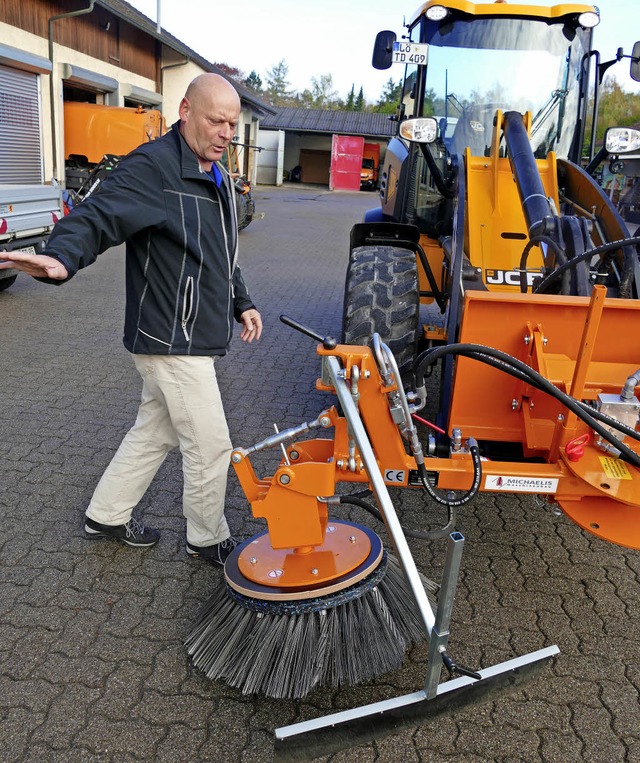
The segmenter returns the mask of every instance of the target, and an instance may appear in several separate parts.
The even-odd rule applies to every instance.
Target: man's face
[[[235,134],[239,118],[240,108],[237,98],[224,92],[217,92],[215,99],[211,97],[198,99],[196,103],[184,97],[180,105],[179,112],[182,124],[181,128],[182,134],[189,146],[198,157],[202,164],[207,165],[219,160],[230,143]]]

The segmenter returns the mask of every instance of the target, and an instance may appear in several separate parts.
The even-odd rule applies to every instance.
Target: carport
[[[328,186],[330,181],[331,152],[334,136],[348,136],[363,137],[368,142],[380,144],[380,154],[382,163],[388,140],[396,133],[397,124],[390,120],[388,114],[364,112],[294,108],[276,108],[276,113],[268,115],[260,123],[259,144],[265,149],[259,157],[258,182],[262,184],[279,185],[285,180],[295,180],[297,175],[302,182]]]

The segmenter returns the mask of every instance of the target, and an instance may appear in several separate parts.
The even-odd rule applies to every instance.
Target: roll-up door
[[[0,183],[8,184],[43,183],[43,178],[39,101],[38,78],[37,74],[0,65]]]

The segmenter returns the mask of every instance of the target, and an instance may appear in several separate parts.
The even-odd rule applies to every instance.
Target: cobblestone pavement
[[[198,610],[222,572],[187,558],[180,510],[181,478],[178,456],[170,455],[136,513],[163,532],[160,544],[148,552],[82,537],[82,515],[94,486],[135,415],[141,385],[120,340],[123,309],[123,254],[115,249],[64,287],[48,287],[23,276],[0,299],[2,334],[0,504],[2,531],[0,538],[0,759],[2,763],[193,762],[259,763],[272,760],[274,727],[422,688],[425,646],[414,647],[402,669],[367,686],[338,691],[318,690],[299,703],[244,696],[220,683],[210,682],[191,668],[181,642]],[[484,495],[460,513],[459,528],[467,539],[451,629],[450,652],[465,665],[487,666],[556,642],[562,651],[536,680],[517,692],[429,724],[407,728],[391,737],[321,758],[327,763],[445,762],[640,763],[640,627],[640,554],[601,542],[525,497]],[[247,281],[266,321],[264,339],[247,347],[239,341],[217,366],[234,445],[250,445],[273,432],[273,421],[282,428],[315,418],[330,402],[313,388],[318,369],[313,341],[282,325],[277,316],[283,311],[324,333],[338,334],[349,229],[376,200],[376,196],[291,186],[280,189],[261,187],[256,192],[257,209],[266,214],[241,233],[242,261]],[[247,536],[264,529],[250,514],[234,474],[228,488],[228,516],[234,533]],[[426,574],[439,580],[443,559],[441,544],[411,541],[416,560]],[[403,521],[418,528],[425,508],[408,492],[395,497]],[[371,523],[354,508],[350,518]]]

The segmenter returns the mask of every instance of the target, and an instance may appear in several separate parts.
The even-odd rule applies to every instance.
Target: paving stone
[[[0,298],[3,327],[3,396],[12,406],[0,408],[0,513],[3,523],[0,544],[0,759],[6,763],[272,763],[274,728],[419,690],[424,683],[427,651],[424,642],[412,647],[401,669],[360,687],[320,688],[300,701],[245,697],[222,682],[211,682],[191,666],[182,641],[213,588],[222,584],[222,571],[187,559],[181,510],[182,476],[178,452],[170,453],[135,514],[163,533],[158,546],[143,552],[110,541],[88,542],[83,533],[83,513],[100,476],[135,417],[140,394],[139,376],[121,342],[123,310],[123,250],[119,247],[57,290],[22,276]],[[601,542],[527,496],[481,495],[458,513],[465,547],[452,620],[448,651],[463,664],[483,667],[556,642],[562,651],[527,685],[482,706],[461,708],[432,722],[415,723],[392,736],[319,758],[326,763],[640,763],[638,720],[640,684],[640,553]],[[377,203],[373,196],[288,186],[256,189],[256,204],[267,216],[252,223],[240,236],[242,270],[265,320],[264,338],[248,347],[237,339],[216,368],[234,445],[249,446],[281,428],[311,421],[336,400],[314,388],[319,371],[314,341],[279,323],[283,312],[323,333],[340,337],[343,287],[350,227]],[[445,513],[425,504],[419,491],[395,491],[392,495],[402,522],[418,530],[443,522]],[[244,538],[264,530],[263,520],[253,518],[233,471],[227,489],[227,517],[234,533]],[[420,569],[439,582],[443,570],[445,541],[409,541]],[[351,506],[344,515],[373,527],[386,539],[386,529]],[[260,454],[255,463],[269,475],[280,456],[274,451]]]

